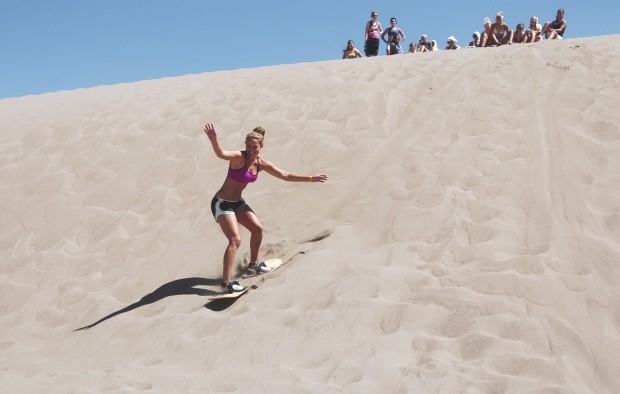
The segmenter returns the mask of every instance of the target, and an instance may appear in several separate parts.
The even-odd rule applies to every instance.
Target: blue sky
[[[482,30],[482,20],[486,15],[492,19],[497,11],[504,10],[506,22],[513,28],[519,22],[528,23],[530,16],[537,15],[542,22],[553,19],[558,8],[565,8],[568,25],[565,37],[570,38],[618,34],[620,30],[617,20],[620,8],[618,0],[556,2],[547,0],[497,1],[435,1],[393,0],[389,2],[321,0],[310,1],[278,0],[249,1],[171,0],[0,0],[0,99],[34,94],[221,70],[339,59],[348,39],[353,39],[359,49],[363,49],[364,27],[372,10],[376,10],[384,28],[389,26],[389,18],[395,16],[407,36],[405,46],[425,33],[443,46],[448,36],[455,35],[461,44],[469,42],[472,32]],[[385,53],[383,43],[379,54]]]

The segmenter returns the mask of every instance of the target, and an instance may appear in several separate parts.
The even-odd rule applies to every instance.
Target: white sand
[[[0,100],[0,265],[0,385],[3,392],[99,392],[103,391],[224,392],[615,392],[620,391],[620,58],[620,35],[518,46],[291,65],[197,75],[4,100]],[[330,182],[320,185],[285,183],[264,173],[243,194],[264,223],[263,258],[279,257],[288,262],[263,284],[220,312],[204,307],[219,282],[225,239],[210,213],[210,200],[224,179],[227,163],[216,158],[201,127],[207,122],[215,122],[224,148],[241,149],[244,135],[258,124],[268,129],[263,156],[287,170],[308,174],[328,173]],[[238,266],[248,257],[248,232],[244,232]]]

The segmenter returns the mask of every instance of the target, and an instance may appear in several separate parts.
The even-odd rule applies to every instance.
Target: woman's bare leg
[[[513,32],[511,29],[506,36],[503,39],[501,43],[503,45],[505,45],[511,42],[512,42],[513,36]]]
[[[228,245],[225,251],[223,262],[223,282],[227,283],[231,281],[232,268],[237,251],[241,243],[239,228],[236,216],[232,214],[227,214],[218,216],[218,222],[224,234],[228,240]]]
[[[483,31],[480,43],[480,47],[486,47],[488,44],[489,35],[484,32]]]
[[[238,223],[247,228],[251,232],[250,245],[250,262],[253,263],[258,261],[259,257],[260,248],[263,236],[263,230],[261,222],[253,211],[248,207],[242,207],[236,214]]]

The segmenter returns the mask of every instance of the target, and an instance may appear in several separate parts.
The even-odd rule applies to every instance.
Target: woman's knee
[[[237,235],[232,235],[234,236],[229,237],[229,246],[236,247],[234,248],[239,248],[241,244],[241,237]]]
[[[263,232],[263,229],[262,224],[258,223],[255,223],[255,224],[251,230],[251,234],[254,236],[262,236]]]
[[[251,214],[251,215],[244,216],[239,218],[239,223],[247,229],[253,236],[262,235],[263,229],[262,225],[259,219],[255,215]]]

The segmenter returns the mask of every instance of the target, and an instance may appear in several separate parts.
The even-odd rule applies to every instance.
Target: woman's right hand
[[[204,128],[204,130],[208,137],[211,141],[216,141],[217,139],[217,134],[214,125],[210,123],[207,123]]]

